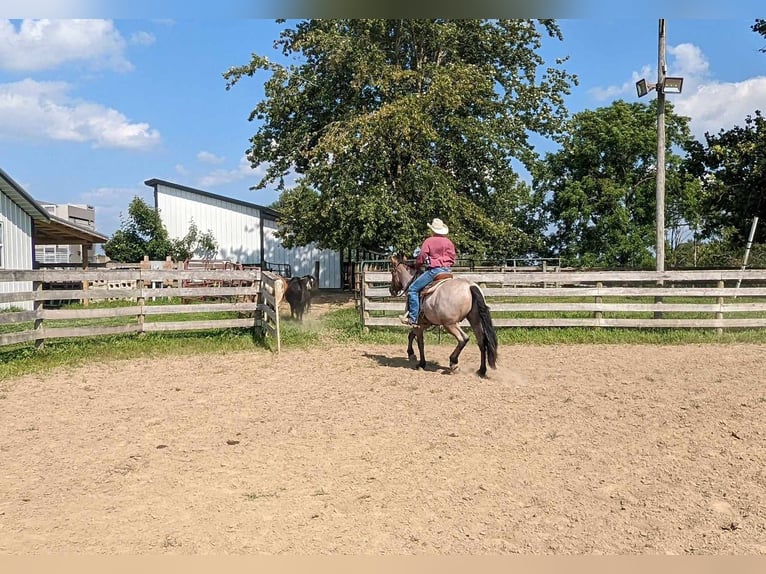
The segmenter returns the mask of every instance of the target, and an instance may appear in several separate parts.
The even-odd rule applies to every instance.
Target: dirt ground
[[[428,369],[418,372],[406,361],[404,342],[394,346],[352,345],[306,351],[285,350],[278,356],[262,351],[161,360],[117,361],[14,379],[0,397],[0,554],[27,554],[766,554],[766,345],[612,346],[501,346],[499,367],[484,380],[475,377],[479,352],[472,343],[461,356],[462,373],[444,375],[451,344],[427,346]],[[338,302],[317,301],[328,309]]]

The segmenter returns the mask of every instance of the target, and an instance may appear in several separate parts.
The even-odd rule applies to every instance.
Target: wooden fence
[[[258,328],[275,337],[278,351],[281,345],[280,339],[278,305],[282,285],[275,274],[258,270],[78,270],[0,270],[0,282],[21,282],[14,285],[31,285],[31,287],[10,292],[0,292],[0,303],[12,309],[0,313],[0,346],[34,341],[38,348],[48,339],[136,333],[233,328]],[[94,301],[121,301],[110,307],[90,305]],[[81,302],[82,306],[56,308],[62,301]],[[198,314],[206,314],[206,318],[200,319]],[[224,317],[209,317],[221,313]]]
[[[766,328],[766,270],[692,270],[688,271],[648,272],[638,271],[616,272],[582,272],[578,271],[534,272],[459,272],[454,274],[476,282],[481,286],[489,305],[494,325],[498,327],[609,327],[632,328],[714,328],[720,332],[725,328]],[[364,270],[361,314],[363,326],[402,326],[392,313],[401,314],[404,309],[404,297],[391,298],[388,287],[391,277],[390,271]]]

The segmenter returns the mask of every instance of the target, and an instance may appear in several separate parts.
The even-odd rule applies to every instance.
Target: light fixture
[[[680,94],[682,91],[683,81],[683,77],[664,77],[663,88],[664,93],[676,94]]]
[[[641,97],[647,94],[651,90],[655,89],[655,84],[652,83],[648,83],[644,78],[635,83],[638,97]]]

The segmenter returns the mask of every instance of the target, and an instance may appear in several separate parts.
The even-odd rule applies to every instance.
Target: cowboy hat
[[[428,226],[433,232],[439,235],[447,235],[449,231],[448,227],[442,222],[442,220],[438,218],[434,218]]]

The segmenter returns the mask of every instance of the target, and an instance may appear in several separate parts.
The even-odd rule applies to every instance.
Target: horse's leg
[[[417,339],[417,343],[420,359],[418,365],[418,369],[425,369],[426,364],[424,350],[424,328],[417,328],[412,330],[414,332]]]
[[[409,360],[414,361],[416,358],[413,348],[413,341],[416,336],[415,330],[411,329],[408,335],[408,339],[407,354]]]
[[[459,368],[458,362],[459,360],[459,356],[463,349],[469,341],[468,335],[456,324],[451,324],[449,325],[443,325],[444,329],[457,340],[457,345],[450,356],[450,370],[454,373],[458,372]]]

